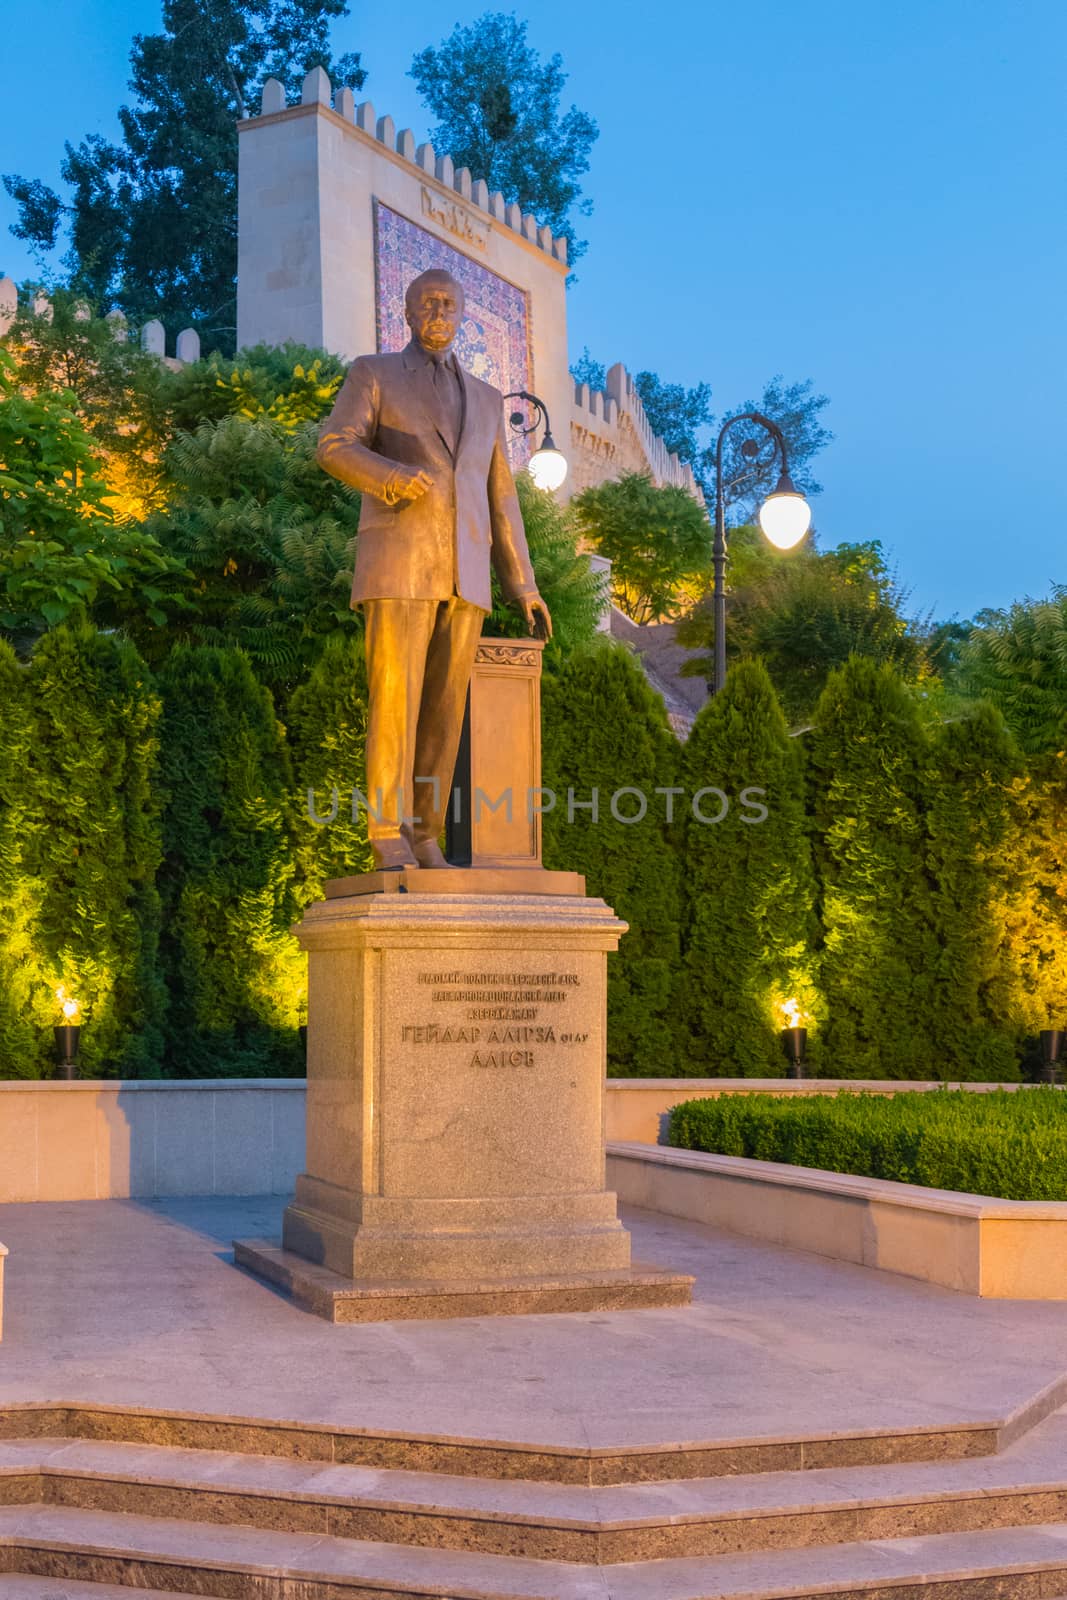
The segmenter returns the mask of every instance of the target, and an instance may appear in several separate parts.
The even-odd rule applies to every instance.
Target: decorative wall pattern
[[[377,336],[379,352],[400,351],[411,337],[404,316],[404,293],[411,280],[430,267],[446,269],[464,287],[467,314],[454,348],[462,367],[505,393],[530,388],[531,363],[528,294],[380,202],[375,203],[375,250],[377,301]],[[530,441],[508,431],[513,466],[526,463],[532,447]]]

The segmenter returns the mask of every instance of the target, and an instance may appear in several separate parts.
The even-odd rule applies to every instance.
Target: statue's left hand
[[[550,613],[543,599],[537,594],[521,597],[517,603],[525,619],[528,633],[544,641],[552,637],[552,623]]]

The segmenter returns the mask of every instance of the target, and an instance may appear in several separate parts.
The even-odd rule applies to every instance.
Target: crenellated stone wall
[[[657,485],[674,484],[703,500],[690,466],[668,450],[662,438],[653,432],[632,377],[620,362],[608,370],[605,392],[593,390],[586,384],[575,385],[571,420],[569,494],[631,472],[647,473]]]
[[[270,79],[264,89],[260,115],[239,123],[238,344],[297,342],[323,346],[344,358],[396,346],[405,336],[396,304],[383,316],[383,293],[398,297],[391,260],[382,260],[379,207],[421,236],[437,244],[441,263],[454,271],[457,255],[481,277],[525,298],[526,377],[508,386],[530,388],[546,403],[556,437],[572,462],[564,495],[629,471],[647,472],[656,483],[673,483],[699,494],[691,473],[651,430],[632,380],[621,364],[610,369],[606,395],[574,388],[568,366],[566,285],[567,243],[465,169],[461,169],[366,102],[357,105],[349,89],[333,90],[325,72],[317,67],[304,80],[300,104],[288,106],[282,84]],[[489,303],[486,323],[515,312]]]
[[[140,328],[139,339],[142,349],[156,356],[174,370],[200,359],[201,347],[199,334],[192,327],[182,330],[176,337],[173,357],[166,354],[167,332],[159,319],[150,319]],[[16,283],[8,276],[0,277],[0,338],[6,334],[14,322],[18,309],[18,292]],[[127,320],[121,312],[113,311],[106,318],[114,340],[125,343],[130,335]],[[33,308],[35,315],[51,320],[53,312],[51,301],[45,294],[39,292],[34,297]],[[87,303],[79,302],[75,309],[76,320],[88,320],[91,313]]]

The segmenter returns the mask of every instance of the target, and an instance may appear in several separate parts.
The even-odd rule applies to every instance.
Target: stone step
[[[28,1437],[101,1440],[223,1451],[461,1475],[583,1485],[602,1485],[904,1462],[968,1459],[996,1453],[1067,1402],[1067,1377],[1060,1376],[1009,1415],[930,1426],[687,1440],[652,1445],[623,1443],[601,1446],[390,1432],[297,1421],[160,1410],[138,1406],[28,1402],[0,1405],[0,1439]]]
[[[338,1539],[312,1534],[217,1526],[63,1508],[11,1507],[0,1509],[0,1560],[9,1573],[53,1580],[57,1598],[68,1582],[125,1585],[173,1597],[192,1593],[224,1600],[345,1600],[405,1600],[430,1596],[451,1600],[846,1600],[1044,1600],[1067,1587],[1067,1524],[886,1540],[801,1551],[763,1551],[739,1557],[699,1558],[594,1566]]]
[[[0,1504],[38,1504],[241,1527],[556,1561],[605,1564],[829,1546],[858,1541],[1029,1526],[1067,1520],[1067,1417],[1064,1410],[1000,1456],[970,1460],[712,1478],[604,1488],[493,1480],[140,1445],[33,1440],[0,1442]]]
[[[158,1600],[162,1591],[117,1584],[110,1584],[64,1578],[60,1588],[56,1578],[43,1577],[20,1573],[7,1573],[0,1571],[0,1600]],[[202,1597],[167,1590],[165,1600],[202,1600]]]

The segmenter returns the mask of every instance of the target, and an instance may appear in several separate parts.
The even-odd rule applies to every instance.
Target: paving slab
[[[695,1277],[693,1304],[687,1308],[368,1325],[327,1325],[232,1264],[231,1239],[277,1232],[283,1200],[265,1199],[98,1201],[0,1206],[0,1237],[10,1248],[4,1342],[0,1346],[0,1403],[78,1401],[471,1439],[520,1440],[549,1447],[626,1448],[987,1426],[1001,1423],[1067,1377],[1067,1303],[977,1301],[934,1286],[760,1243],[651,1213],[627,1212],[637,1256]]]

